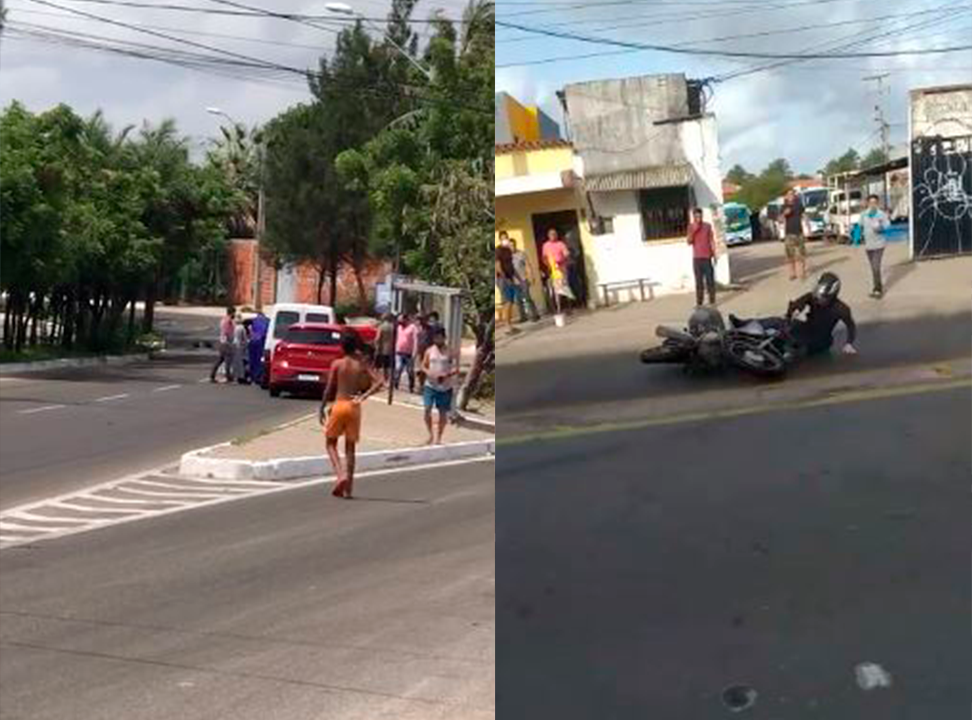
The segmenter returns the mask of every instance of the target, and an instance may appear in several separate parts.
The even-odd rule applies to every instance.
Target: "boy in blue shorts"
[[[425,409],[425,421],[429,436],[427,444],[442,444],[442,436],[452,408],[453,394],[453,378],[458,375],[458,360],[446,345],[446,335],[443,328],[437,327],[433,330],[432,339],[433,343],[425,352],[422,362],[422,368],[427,378],[423,393]],[[438,423],[434,426],[432,417],[433,409],[438,411]]]

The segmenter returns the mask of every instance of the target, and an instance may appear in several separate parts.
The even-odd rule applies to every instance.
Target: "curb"
[[[483,418],[473,416],[463,413],[457,413],[456,424],[461,427],[495,433],[495,423]]]
[[[115,366],[150,360],[156,355],[165,351],[154,351],[152,352],[118,356],[102,356],[86,358],[67,358],[21,363],[8,363],[0,364],[0,376],[4,376],[61,369],[67,369],[106,366]]]
[[[300,457],[258,461],[201,457],[208,451],[231,444],[230,442],[195,450],[184,454],[180,460],[179,475],[230,480],[250,480],[279,481],[333,474],[329,460],[323,456]],[[467,459],[495,454],[495,438],[447,445],[376,451],[358,454],[356,466],[359,471],[377,470]]]

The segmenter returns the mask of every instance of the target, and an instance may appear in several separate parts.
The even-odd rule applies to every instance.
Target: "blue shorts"
[[[518,299],[519,289],[515,282],[505,279],[501,281],[500,288],[501,293],[504,303],[511,304],[516,303]]]
[[[441,412],[447,412],[452,408],[453,389],[443,390],[439,390],[426,385],[423,392],[424,406],[428,409],[436,408]]]

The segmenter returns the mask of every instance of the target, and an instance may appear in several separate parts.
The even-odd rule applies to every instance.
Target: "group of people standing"
[[[263,365],[263,349],[269,327],[269,318],[260,310],[254,318],[244,320],[234,306],[227,306],[225,314],[220,323],[219,340],[219,355],[211,371],[210,381],[216,384],[218,371],[223,368],[227,383],[237,382],[241,384],[260,383],[262,379]]]
[[[424,360],[428,351],[435,343],[436,334],[445,335],[445,331],[441,324],[438,312],[434,311],[425,314],[415,314],[403,313],[396,319],[390,312],[383,315],[378,330],[375,343],[376,359],[376,366],[382,374],[385,382],[393,382],[396,389],[400,388],[402,376],[407,376],[409,393],[414,393],[417,385],[419,393],[423,393],[428,375],[424,369]]]
[[[703,220],[702,208],[694,208],[691,212],[687,241],[692,246],[695,281],[696,305],[701,306],[707,293],[710,305],[716,303],[715,267],[717,254],[712,225]],[[886,235],[890,222],[888,214],[880,208],[880,198],[876,195],[869,195],[868,206],[860,215],[860,230],[872,275],[872,285],[871,298],[883,298],[882,260],[886,244]],[[808,274],[804,207],[796,190],[792,188],[785,196],[781,214],[783,228],[785,252],[790,271],[789,280],[806,279]]]
[[[571,278],[574,266],[571,250],[555,228],[550,228],[540,252],[541,278],[536,278],[531,268],[527,254],[505,230],[501,231],[495,253],[495,281],[501,300],[498,324],[513,328],[513,308],[518,307],[519,322],[539,321],[539,312],[533,299],[532,290],[538,281],[545,287],[556,312],[560,313],[566,301],[573,302],[578,298],[572,287]]]

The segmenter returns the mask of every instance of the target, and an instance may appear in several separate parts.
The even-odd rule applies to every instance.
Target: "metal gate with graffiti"
[[[972,136],[946,138],[933,136],[916,138],[912,144],[912,229],[913,257],[918,258],[953,255],[972,252]]]

